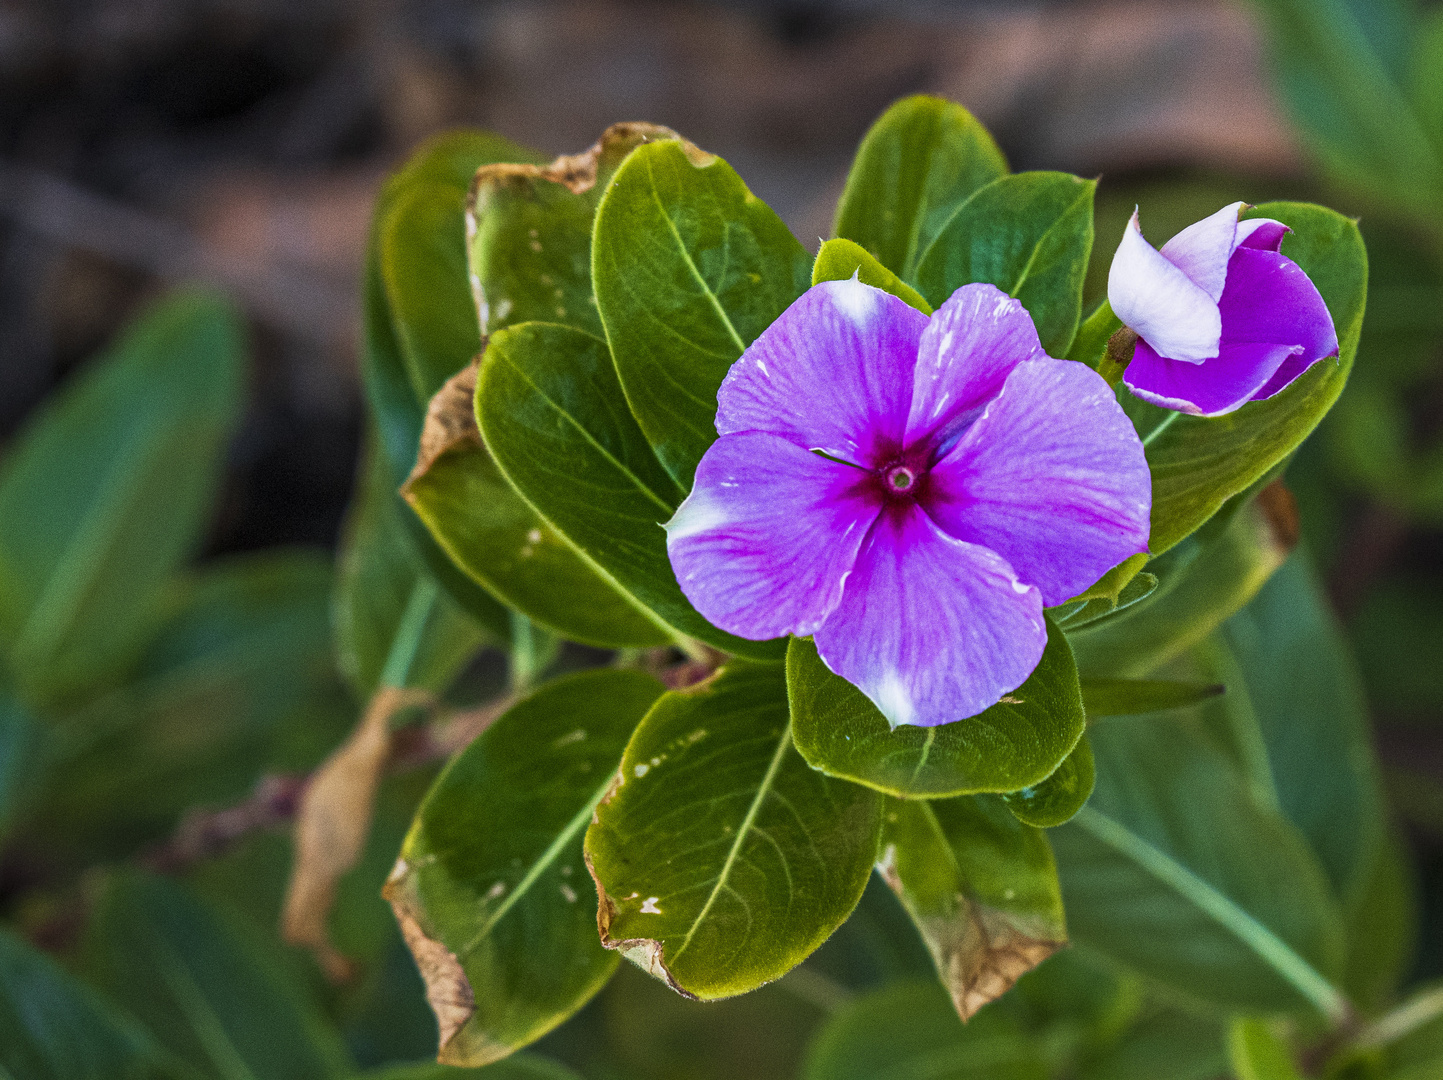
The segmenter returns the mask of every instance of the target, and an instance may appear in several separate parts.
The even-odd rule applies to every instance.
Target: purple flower
[[[1140,442],[1106,382],[1086,365],[1049,358],[1024,307],[989,284],[960,288],[930,319],[893,296],[854,279],[816,284],[765,330],[733,366],[718,392],[717,439],[699,463],[693,490],[666,527],[669,556],[684,594],[717,626],[749,639],[811,634],[827,667],[858,686],[892,723],[932,726],[975,715],[1021,684],[1038,664],[1047,637],[1041,610],[1075,596],[1121,560],[1146,548],[1151,498],[1150,477]]]
[[[1339,347],[1331,315],[1310,278],[1278,249],[1289,228],[1271,219],[1238,220],[1245,203],[1237,202],[1182,230],[1158,251],[1143,238],[1135,211],[1109,270],[1108,296],[1114,313],[1140,337],[1122,381],[1137,397],[1162,407],[1200,416],[1217,416],[1278,393],[1317,360],[1338,355]]]

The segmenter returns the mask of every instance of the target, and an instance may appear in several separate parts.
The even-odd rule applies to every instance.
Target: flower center
[[[908,491],[913,485],[917,478],[915,473],[905,466],[897,466],[887,471],[886,480],[891,490],[898,492]]]

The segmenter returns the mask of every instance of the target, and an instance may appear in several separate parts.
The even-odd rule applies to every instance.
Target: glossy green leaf
[[[1229,684],[1229,693],[1210,708],[1219,714],[1246,769],[1269,798],[1303,833],[1323,866],[1338,898],[1350,907],[1368,885],[1384,838],[1385,827],[1382,795],[1364,699],[1353,660],[1308,559],[1301,552],[1291,557],[1247,606],[1224,625],[1217,675]]]
[[[535,622],[568,639],[602,647],[639,647],[667,644],[672,636],[616,590],[519,496],[502,475],[480,441],[450,449],[406,485],[408,500],[446,553],[473,578]]]
[[[960,286],[975,282],[990,283],[1022,302],[1036,324],[1043,347],[1053,356],[1065,356],[1077,330],[1081,313],[1082,287],[1093,244],[1093,199],[1097,182],[1058,172],[1029,172],[1002,177],[979,189],[956,210],[919,257],[915,279],[918,289],[934,307],[940,306]]]
[[[431,1063],[394,1066],[366,1072],[358,1075],[358,1080],[463,1080],[470,1075],[480,1080],[581,1080],[578,1074],[560,1063],[531,1055],[521,1054],[496,1063],[485,1068],[467,1069]]]
[[[1059,880],[1045,833],[1016,819],[997,799],[984,796],[928,801],[887,800],[883,814],[882,853],[877,866],[915,922],[959,1015],[965,1020],[1006,991],[1022,976],[1067,942]]]
[[[1255,1018],[1239,1017],[1231,1022],[1228,1037],[1229,1058],[1235,1080],[1303,1080],[1285,1040],[1266,1022]]]
[[[302,990],[288,981],[281,967],[215,911],[205,908],[176,882],[135,872],[122,872],[112,878],[95,908],[86,933],[85,965],[88,976],[143,1022],[163,1045],[203,1075],[264,1077],[268,1080],[318,1080],[350,1074],[344,1046]]]
[[[884,716],[859,689],[827,669],[810,639],[793,639],[786,660],[796,748],[815,769],[902,797],[933,798],[984,792],[1016,791],[1047,778],[1071,751],[1084,731],[1085,720],[1075,667],[1066,639],[1049,621],[1048,645],[1036,670],[1023,685],[977,716],[934,727],[902,726],[892,730]]]
[[[1196,704],[1225,693],[1226,687],[1221,683],[1202,683],[1171,680],[1125,679],[1084,676],[1080,680],[1083,703],[1090,720],[1117,715],[1137,715],[1164,711]]]
[[[597,304],[625,396],[661,462],[685,490],[690,488],[697,461],[715,439],[716,393],[725,374],[744,349],[810,285],[811,258],[773,211],[753,195],[726,162],[676,141],[663,141],[640,147],[627,158],[609,185],[597,212],[592,251],[592,274]]]
[[[597,941],[595,897],[582,856],[582,838],[596,805],[610,784],[632,731],[664,689],[653,678],[637,672],[602,669],[550,682],[509,711],[449,765],[430,790],[416,817],[386,889],[417,958],[441,1027],[440,1061],[455,1065],[484,1065],[538,1039],[585,1004],[612,974],[618,960]]]
[[[1242,776],[1186,715],[1175,719],[1115,718],[1091,732],[1097,763],[1097,785],[1089,804],[1068,824],[1049,833],[1061,875],[1070,931],[1074,938],[1147,975],[1191,995],[1241,1010],[1315,1009],[1337,1021],[1349,1008],[1335,985],[1343,964],[1342,921],[1320,866],[1293,827],[1271,809],[1256,802]]]
[[[394,491],[415,463],[428,401],[445,379],[469,362],[479,350],[479,329],[466,271],[464,201],[479,166],[495,162],[540,162],[543,157],[500,138],[471,130],[444,134],[422,147],[383,187],[374,214],[363,285],[363,327],[362,369],[367,398]],[[486,629],[504,641],[510,635],[507,609],[452,563],[405,505],[399,514],[421,557],[441,585]],[[404,266],[421,263],[420,274],[434,285],[435,293],[410,288],[411,278]],[[408,289],[398,308],[388,293],[387,260],[393,265],[389,277]],[[415,226],[409,229],[391,220],[393,211],[404,202],[409,208],[404,219]],[[442,272],[431,281],[432,262]]]
[[[959,206],[980,187],[1008,173],[1006,161],[986,128],[962,106],[937,98],[918,95],[895,103],[876,121],[860,145],[837,208],[834,234],[858,243],[886,267],[907,281],[914,280],[918,259]]]
[[[1087,594],[1056,609],[1054,616],[1061,627],[1068,633],[1114,615],[1147,598],[1159,586],[1158,578],[1152,573],[1141,572],[1132,576],[1114,592],[1091,596]]]
[[[17,1080],[127,1080],[156,1077],[174,1080],[199,1080],[198,1074],[168,1057],[146,1031],[47,957],[0,927],[0,1075]]]
[[[212,561],[175,585],[168,615],[125,687],[53,722],[49,764],[65,782],[46,785],[27,826],[48,844],[93,860],[133,851],[138,845],[159,840],[192,807],[225,805],[245,798],[263,771],[312,768],[354,719],[354,707],[334,670],[331,648],[330,603],[333,564],[320,552],[274,549]]]
[[[1160,583],[1150,595],[1115,616],[1075,630],[1067,635],[1084,677],[1137,679],[1148,675],[1160,665],[1206,639],[1214,629],[1251,599],[1288,555],[1291,541],[1266,505],[1254,500],[1247,502],[1215,535],[1193,536],[1150,564]]]
[[[1309,146],[1336,180],[1395,208],[1433,215],[1443,188],[1443,167],[1436,132],[1424,132],[1406,94],[1408,49],[1414,5],[1403,0],[1255,0],[1265,17],[1270,49],[1286,101]]]
[[[1096,370],[1102,366],[1109,340],[1123,325],[1112,310],[1109,302],[1104,298],[1080,324],[1072,344],[1065,358],[1086,364]]]
[[[668,559],[663,528],[686,493],[663,469],[627,408],[604,341],[557,324],[530,323],[501,330],[490,339],[477,380],[477,419],[485,442],[504,476],[550,526],[567,539],[614,587],[671,634],[697,638],[735,654],[780,658],[782,642],[750,642],[725,633],[705,621],[683,597]]]
[[[858,244],[848,239],[833,239],[823,243],[816,258],[812,272],[812,285],[825,281],[851,279],[854,275],[864,283],[883,290],[902,299],[909,305],[930,316],[934,310],[920,294]]]
[[[671,130],[650,124],[624,123],[610,126],[594,146],[582,154],[561,157],[548,166],[495,164],[479,170],[466,205],[469,267],[482,329],[487,336],[505,327],[531,320],[569,325],[602,338],[604,334],[591,283],[591,241],[597,205],[613,175],[630,152],[646,142],[678,138]]]
[[[613,789],[601,802],[586,837],[586,856],[600,895],[599,922],[604,942],[681,992],[704,1000],[744,993],[785,974],[809,955],[847,918],[861,896],[877,854],[882,800],[876,793],[814,772],[792,747],[783,671],[779,665],[738,665],[693,688],[665,695],[632,736]]]
[[[441,690],[485,641],[485,633],[442,589],[417,552],[401,515],[410,512],[395,498],[381,455],[371,451],[364,462],[358,490],[344,530],[335,588],[336,647],[342,670],[363,700],[383,685]]]
[[[1095,766],[1094,757],[1088,737],[1084,734],[1072,751],[1051,775],[1035,785],[1001,796],[1002,801],[1020,821],[1037,828],[1053,828],[1070,820],[1087,801],[1095,786]]]
[[[803,1080],[928,1080],[1047,1080],[1051,1073],[1039,1047],[1006,1017],[983,1011],[964,1027],[943,990],[931,983],[897,982],[869,994],[837,1013],[813,1042],[802,1074]]]
[[[1282,241],[1282,254],[1295,261],[1316,284],[1332,315],[1340,344],[1339,359],[1320,361],[1279,394],[1265,401],[1252,402],[1225,416],[1210,418],[1188,416],[1143,403],[1121,389],[1120,397],[1142,436],[1153,478],[1152,526],[1149,547],[1156,558],[1206,522],[1224,503],[1276,469],[1316,427],[1342,391],[1352,366],[1363,321],[1368,277],[1366,253],[1356,222],[1331,210],[1304,203],[1268,203],[1246,212],[1245,217],[1263,216],[1280,220],[1294,231]]]
[[[39,704],[75,696],[121,674],[144,647],[161,614],[164,582],[196,547],[215,495],[226,450],[243,408],[244,346],[239,319],[231,307],[208,293],[177,293],[152,308],[103,355],[33,417],[0,464],[0,661],[11,670],[18,693]]]

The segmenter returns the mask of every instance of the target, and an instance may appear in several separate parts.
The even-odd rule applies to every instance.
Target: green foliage
[[[1273,809],[1260,803],[1230,762],[1188,717],[1149,717],[1111,719],[1091,733],[1097,760],[1097,785],[1090,803],[1070,823],[1050,833],[1061,875],[1071,931],[1076,939],[1186,993],[1237,1008],[1270,1011],[1310,1007],[1336,1020],[1346,1007],[1334,982],[1341,976],[1344,954],[1342,918],[1321,867],[1296,830]]]
[[[988,282],[1021,301],[1035,322],[1043,346],[1051,356],[1065,356],[1075,335],[1081,311],[1082,287],[1093,242],[1093,198],[1097,182],[1058,172],[1029,172],[999,178],[976,191],[955,212],[920,256],[916,273],[917,288],[935,308],[958,288],[972,282]]]
[[[207,293],[181,293],[160,303],[33,420],[0,464],[0,596],[0,656],[21,696],[40,706],[77,697],[117,677],[138,657],[161,617],[165,582],[197,545],[215,496],[221,463],[239,418],[244,364],[241,330],[231,307]]]
[[[194,1080],[197,1074],[169,1056],[133,1021],[61,969],[56,963],[0,928],[0,1070],[17,1080],[136,1080],[153,1077],[171,1080]]]
[[[475,1076],[482,1080],[579,1080],[578,1074],[558,1063],[530,1055],[519,1055],[480,1069],[460,1068],[437,1064],[421,1064],[386,1068],[361,1074],[360,1080],[463,1080],[468,1076]]]
[[[363,701],[381,685],[441,690],[485,640],[485,633],[442,588],[426,566],[401,515],[409,512],[396,496],[381,455],[372,451],[367,456],[346,526],[336,579],[335,608],[336,650],[340,666]]]
[[[961,1080],[984,1075],[991,1080],[1048,1080],[1047,1061],[1004,1018],[984,1013],[966,1026],[959,1022],[946,995],[935,984],[899,982],[866,996],[837,1014],[814,1041],[802,1074],[804,1080],[902,1080],[922,1076],[944,1080]]]
[[[747,992],[788,972],[826,939],[857,905],[877,854],[882,799],[870,790],[814,772],[793,748],[783,671],[778,665],[736,665],[695,688],[667,693],[632,735],[612,791],[604,797],[586,836],[586,857],[600,894],[602,940],[681,992],[706,1000]]]
[[[883,818],[881,870],[917,926],[959,1014],[966,1020],[1067,940],[1062,899],[1051,848],[1043,831],[1018,820],[993,798],[982,796],[930,801],[887,800]]]
[[[613,778],[632,730],[663,690],[652,678],[635,672],[600,670],[553,681],[508,711],[442,773],[423,802],[386,889],[401,920],[448,951],[453,961],[422,969],[434,992],[459,1000],[468,986],[472,1007],[442,1032],[441,1060],[456,1065],[483,1065],[535,1040],[576,1011],[607,981],[618,961],[597,939],[594,891],[582,855],[582,835]]]
[[[663,525],[686,493],[664,469],[629,411],[604,341],[559,324],[528,323],[497,332],[490,340],[480,369],[476,397],[479,428],[501,471],[533,508],[621,591],[672,635],[691,636],[740,655],[779,657],[781,644],[748,642],[711,627],[682,596],[666,553]]]
[[[1169,710],[1195,704],[1224,693],[1225,687],[1220,683],[1197,683],[1172,680],[1084,677],[1080,681],[1084,705],[1090,720],[1115,715],[1135,715]]]
[[[851,240],[839,238],[824,242],[818,252],[812,271],[812,284],[830,280],[847,280],[855,275],[864,283],[891,293],[926,315],[932,315],[932,306],[914,289],[882,264],[865,249]]]
[[[1007,173],[1007,163],[990,134],[964,107],[936,98],[914,95],[895,104],[873,125],[859,148],[835,215],[835,235],[855,242],[901,279],[913,282],[920,257],[958,209],[977,189]]]
[[[827,669],[810,639],[793,638],[787,657],[787,676],[795,744],[808,763],[824,772],[903,797],[942,797],[981,792],[1017,791],[1050,776],[1077,743],[1086,725],[1074,662],[1066,639],[1049,620],[1048,643],[1037,669],[1022,686],[985,711],[962,722],[926,728],[907,726],[892,729],[883,715],[861,691]]]
[[[85,973],[152,1030],[159,1042],[201,1076],[250,1076],[274,1080],[316,1080],[347,1075],[351,1068],[338,1038],[324,1022],[302,987],[289,983],[282,968],[215,911],[208,910],[176,883],[128,871],[110,880],[91,917],[85,953]]]
[[[1248,1018],[1234,1019],[1229,1032],[1228,1046],[1233,1072],[1237,1080],[1302,1080],[1285,1041],[1264,1021]]]
[[[676,141],[662,141],[638,148],[617,171],[598,207],[592,249],[592,269],[596,301],[627,402],[666,470],[687,491],[701,454],[715,440],[716,391],[729,368],[745,349],[810,283],[811,259],[771,209],[754,197],[727,163]]]
[[[1088,737],[1084,734],[1075,747],[1052,774],[1037,784],[1001,796],[1002,800],[1020,821],[1039,828],[1055,827],[1071,819],[1089,798],[1095,785],[1095,766],[1094,757]]]

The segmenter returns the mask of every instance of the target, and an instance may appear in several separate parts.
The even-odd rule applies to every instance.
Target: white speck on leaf
[[[486,899],[497,899],[504,895],[506,891],[506,886],[504,882],[498,880],[488,891],[486,895]]]
[[[659,897],[652,896],[645,899],[640,909],[640,913],[658,914],[662,913],[657,904]]]
[[[634,774],[637,778],[641,778],[650,770],[650,766],[645,763],[639,763],[634,768]]]
[[[577,893],[568,884],[562,883],[560,886],[560,892],[564,899],[569,903],[575,903],[578,898]]]

